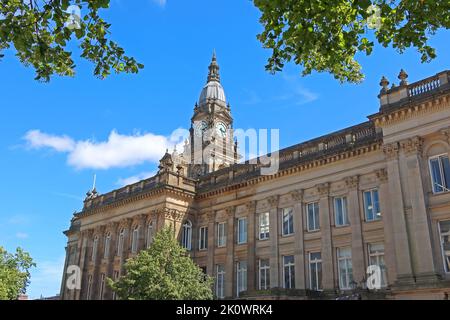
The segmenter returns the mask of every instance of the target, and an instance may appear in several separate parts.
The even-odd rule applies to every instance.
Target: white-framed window
[[[105,275],[106,274],[102,273],[100,279],[99,297],[99,300],[103,300],[105,285]]]
[[[92,283],[93,279],[92,275],[90,275],[88,276],[87,291],[86,296],[86,300],[91,300]]]
[[[270,287],[270,260],[268,259],[260,259],[259,262],[259,290],[268,290]]]
[[[377,244],[369,244],[368,246],[369,258],[369,266],[373,266],[371,265],[378,266],[381,270],[381,280],[380,278],[381,287],[386,287],[387,285],[387,273],[384,258],[384,244],[380,243],[375,243]]]
[[[98,246],[99,239],[98,236],[95,236],[93,241],[93,245],[92,252],[91,260],[95,262],[96,261]]]
[[[139,227],[137,226],[133,229],[132,238],[132,243],[131,250],[133,254],[137,253],[138,249],[139,235]]]
[[[285,236],[292,235],[294,232],[293,210],[293,209],[294,208],[286,208],[282,209],[282,235]]]
[[[283,288],[287,289],[291,289],[295,288],[295,261],[294,256],[290,255],[291,256],[283,256],[283,280],[284,278],[283,284]]]
[[[192,248],[192,222],[188,220],[183,224],[182,231],[182,237],[181,241],[182,247],[188,250],[191,250]]]
[[[199,228],[199,250],[206,250],[208,246],[208,228],[205,226]]]
[[[380,220],[381,218],[381,212],[379,202],[379,196],[378,189],[373,189],[371,190],[366,191],[363,193],[364,197],[364,206],[365,218],[367,222]]]
[[[118,239],[117,256],[122,257],[123,253],[124,244],[125,236],[125,229],[121,229],[119,235]]]
[[[216,265],[216,297],[220,299],[223,299],[225,296],[224,291],[225,271],[224,265],[220,264],[218,265]]]
[[[108,232],[105,237],[104,254],[104,259],[110,258],[109,257],[110,248],[111,240],[111,234],[112,233]]]
[[[221,222],[217,224],[217,247],[225,247],[226,245],[226,222]]]
[[[237,221],[237,243],[239,244],[243,244],[247,243],[247,218],[245,217],[241,218],[240,217]]]
[[[440,221],[439,224],[440,240],[442,253],[443,257],[444,269],[446,273],[450,273],[450,220],[446,221]]]
[[[351,285],[353,281],[353,274],[352,263],[351,248],[338,248],[337,251],[338,268],[339,278],[339,286],[341,290],[346,290],[351,289]]]
[[[347,198],[345,197],[337,197],[335,198],[334,199],[335,221],[335,225],[338,226],[345,226],[349,225],[348,213],[347,206]]]
[[[237,263],[237,274],[236,281],[237,295],[239,298],[240,293],[243,292],[247,291],[247,262],[245,261],[240,261],[238,262]]]
[[[264,240],[269,239],[270,233],[270,227],[269,212],[259,213],[259,240]]]
[[[313,252],[309,253],[309,271],[310,285],[310,289],[314,291],[320,291],[323,289],[322,284],[322,262],[321,253],[319,252]]]
[[[307,204],[307,231],[311,232],[320,230],[320,223],[319,208],[319,204],[318,202],[315,202]]]
[[[113,272],[113,280],[116,282],[119,278],[119,271],[115,270]],[[112,300],[117,300],[117,297],[116,292],[113,291],[112,294]]]
[[[448,155],[444,153],[444,155],[435,156],[430,158],[429,161],[431,180],[433,189],[433,193],[437,193],[448,192],[450,187],[450,163]]]
[[[151,245],[153,241],[154,232],[153,227],[153,223],[151,220],[148,224],[147,229],[146,243],[146,247],[149,248]]]

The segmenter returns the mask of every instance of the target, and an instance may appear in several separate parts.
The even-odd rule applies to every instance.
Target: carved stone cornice
[[[270,208],[276,208],[278,206],[279,202],[279,196],[277,195],[273,196],[271,196],[267,198],[267,202]]]
[[[356,176],[352,176],[345,178],[345,182],[348,189],[353,190],[358,188],[359,184],[359,175],[354,175]]]
[[[398,141],[393,143],[385,144],[383,147],[383,151],[385,155],[387,160],[397,159],[398,157],[399,151],[400,149]]]
[[[317,184],[317,190],[320,196],[328,196],[329,194],[330,188],[330,184],[328,183]]]
[[[377,178],[380,182],[386,182],[388,179],[388,174],[386,169],[384,168],[383,168],[375,171]]]
[[[403,152],[407,155],[416,154],[422,154],[423,144],[423,138],[422,138],[418,136],[400,141],[400,147]]]
[[[303,200],[304,190],[302,189],[298,189],[290,192],[291,199],[298,202]]]
[[[246,205],[246,208],[249,213],[252,213],[256,211],[256,203],[257,205],[256,201],[252,200],[253,201],[249,201]]]

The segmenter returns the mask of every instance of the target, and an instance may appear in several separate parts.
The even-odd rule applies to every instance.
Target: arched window
[[[108,232],[105,237],[104,253],[104,257],[106,260],[109,256],[110,247],[111,239],[111,233]]]
[[[138,248],[139,232],[139,226],[137,226],[133,229],[132,238],[132,245],[131,247],[132,253],[137,253]]]
[[[153,221],[149,222],[147,229],[147,237],[146,241],[147,247],[148,248],[150,247],[153,241]]]
[[[192,246],[192,225],[191,221],[187,220],[184,224],[182,230],[182,237],[181,242],[182,246],[188,250],[191,250]]]
[[[125,231],[126,230],[122,229],[119,234],[118,241],[118,243],[117,256],[121,257],[122,256],[124,243]]]
[[[97,256],[98,240],[98,236],[95,236],[94,240],[93,241],[92,258],[91,256],[93,262],[94,261],[95,261]]]

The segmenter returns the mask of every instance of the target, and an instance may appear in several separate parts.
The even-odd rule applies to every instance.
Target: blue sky
[[[429,64],[420,64],[418,54],[412,49],[401,56],[391,49],[375,48],[374,55],[360,58],[367,79],[360,85],[340,84],[328,74],[314,74],[305,78],[299,76],[300,68],[289,64],[283,73],[273,76],[263,70],[270,52],[262,48],[255,37],[261,30],[258,11],[249,0],[198,0],[194,1],[168,0],[125,1],[113,0],[111,9],[103,15],[112,24],[113,38],[146,67],[139,75],[113,75],[104,81],[92,77],[93,66],[78,59],[76,78],[53,78],[50,84],[35,83],[33,70],[22,66],[9,50],[0,65],[0,85],[2,96],[0,103],[0,191],[2,202],[0,206],[0,244],[10,250],[20,246],[29,251],[39,265],[34,271],[29,293],[32,297],[55,295],[59,290],[64,256],[65,238],[62,231],[68,228],[73,212],[80,209],[85,192],[91,187],[93,174],[97,174],[97,184],[99,192],[106,192],[138,178],[144,178],[152,173],[166,146],[172,144],[170,137],[175,128],[189,128],[193,107],[205,82],[212,51],[216,48],[223,83],[235,120],[235,128],[280,128],[280,146],[285,147],[320,135],[365,121],[367,116],[378,111],[379,82],[382,74],[398,84],[397,75],[402,67],[409,73],[412,82],[449,68],[448,61],[450,50],[449,31],[440,31],[430,43],[437,48],[438,58]]]

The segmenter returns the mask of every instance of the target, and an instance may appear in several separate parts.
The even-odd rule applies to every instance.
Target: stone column
[[[97,244],[95,260],[93,262],[94,271],[93,272],[92,298],[92,300],[99,300],[100,282],[100,278],[101,264],[103,256],[104,246],[104,234],[105,226],[100,226],[95,228],[94,234],[94,238],[98,236],[98,242]]]
[[[107,261],[108,265],[107,269],[107,273],[106,277],[113,278],[114,270],[114,266],[115,252],[117,245],[117,233],[118,223],[116,222],[111,222],[107,225],[106,230],[106,234],[109,232],[111,236]],[[112,290],[108,287],[110,286],[105,286],[105,299],[112,299]],[[104,254],[103,252],[102,255]]]
[[[303,212],[303,190],[296,190],[291,193],[292,200],[295,202],[293,207],[294,213],[293,222],[294,220],[294,229],[295,249],[294,253],[295,259],[295,288],[298,289],[305,290],[306,288],[305,275],[306,277],[305,266],[304,239]]]
[[[137,222],[139,226],[138,243],[138,252],[145,249],[146,247],[145,243],[146,237],[146,230],[147,232],[146,226],[146,222],[148,218],[148,215],[144,214],[142,214],[137,217]]]
[[[122,254],[120,258],[121,270],[120,274],[123,275],[125,271],[124,269],[124,265],[128,257],[130,251],[130,247],[131,243],[130,238],[131,233],[130,231],[132,224],[133,220],[131,218],[127,218],[123,220],[122,219],[119,229],[119,233],[122,228],[125,230],[124,235],[124,239],[122,251]]]
[[[320,220],[321,235],[322,245],[322,260],[323,290],[333,290],[335,287],[334,279],[333,256],[333,247],[331,233],[330,211],[329,206],[329,183],[324,183],[317,186],[317,189],[320,196],[319,204]]]
[[[400,142],[400,144],[406,158],[407,176],[411,205],[412,219],[411,233],[414,240],[412,243],[413,253],[413,264],[416,281],[426,283],[437,280],[438,276],[435,269],[433,257],[433,250],[431,240],[430,224],[426,207],[424,190],[421,172],[421,160],[423,139],[419,137],[414,137]]]
[[[81,290],[78,290],[77,299],[78,300],[82,299],[86,300],[87,299],[86,294],[87,294],[88,276],[88,269],[87,269],[89,249],[90,243],[90,239],[92,235],[92,230],[85,230],[81,232],[82,236],[82,246],[80,258],[80,264],[79,264],[81,271],[82,281],[81,286]]]
[[[228,219],[227,224],[227,238],[226,240],[227,244],[226,248],[227,250],[227,254],[225,272],[225,297],[233,297],[236,295],[235,288],[235,283],[234,279],[235,269],[234,253],[235,241],[235,213],[236,207],[232,206],[226,209]]]
[[[208,220],[208,246],[207,267],[207,274],[212,277],[215,277],[215,265],[214,260],[216,243],[215,239],[216,231],[216,225],[215,221],[216,213],[215,211],[212,211],[207,214]]]
[[[252,292],[256,290],[256,279],[258,271],[256,265],[256,259],[255,254],[256,250],[255,245],[256,247],[256,225],[256,201],[251,201],[247,204],[247,208],[248,216],[247,214],[248,227],[247,234],[248,238],[247,249],[247,291]]]
[[[405,212],[399,167],[398,152],[399,154],[399,146],[397,142],[394,143],[388,144],[383,147],[387,162],[388,183],[389,189],[391,209],[386,212],[386,223],[390,223],[392,226],[393,237],[395,246],[395,250],[397,278],[398,282],[413,283],[410,248],[408,240],[408,231],[405,216]]]
[[[270,227],[269,231],[270,235],[270,247],[271,251],[270,258],[270,284],[271,288],[276,288],[283,287],[279,280],[280,276],[279,265],[279,247],[278,243],[279,237],[279,214],[278,210],[279,196],[278,195],[267,198],[268,203],[270,208],[269,215],[269,223]]]
[[[345,179],[348,190],[348,213],[352,235],[351,234],[352,244],[351,248],[352,256],[352,264],[354,281],[360,284],[364,280],[366,275],[365,264],[365,257],[362,232],[361,209],[359,198],[359,176],[352,176]]]

